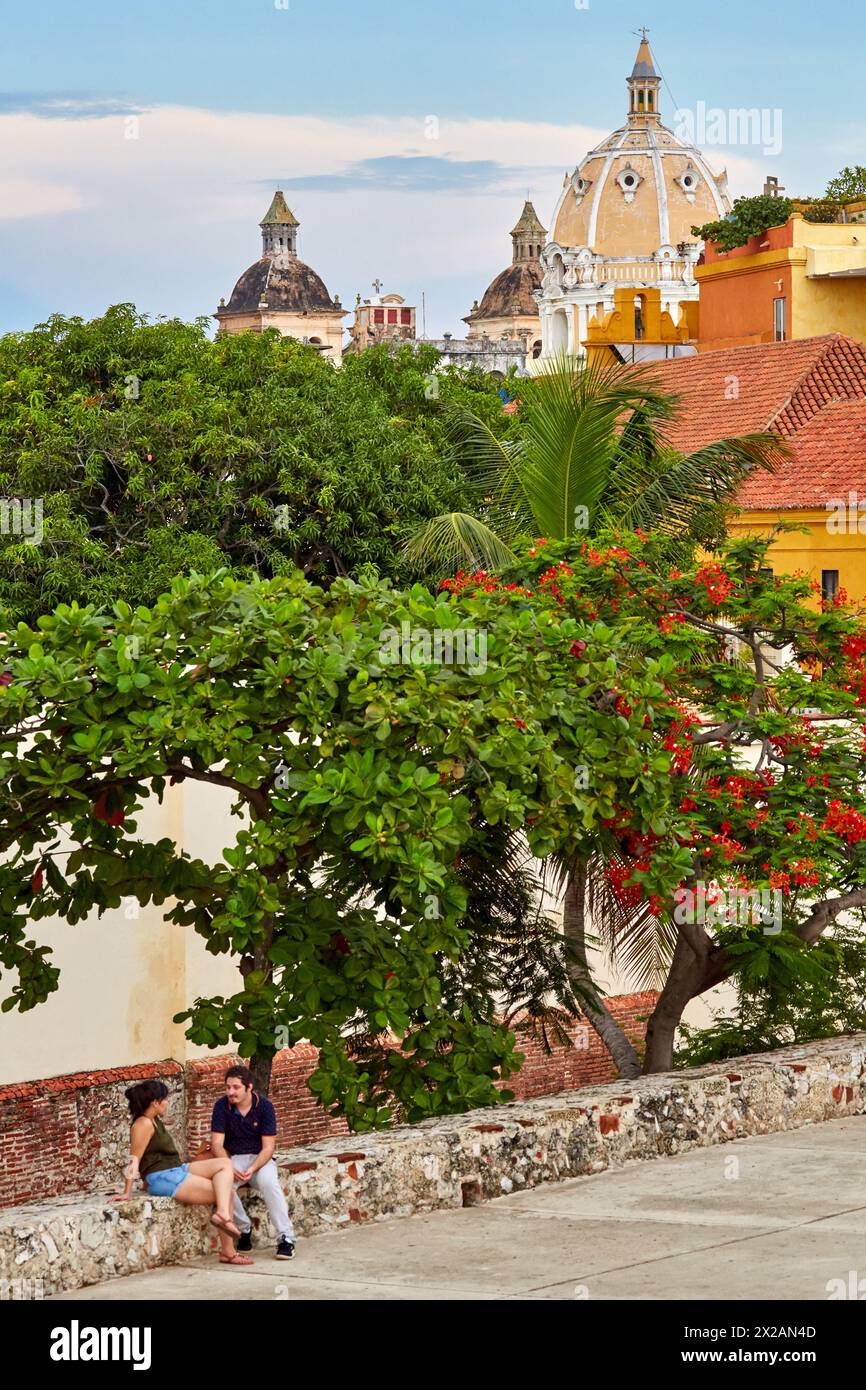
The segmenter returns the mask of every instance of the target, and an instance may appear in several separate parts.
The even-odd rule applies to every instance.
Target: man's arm
[[[273,1156],[276,1145],[277,1127],[276,1114],[273,1104],[266,1098],[262,1098],[262,1122],[260,1131],[261,1149],[249,1171],[251,1174],[263,1167],[270,1161]]]
[[[261,1168],[273,1157],[276,1145],[276,1136],[261,1136],[262,1149],[248,1171],[249,1175]]]

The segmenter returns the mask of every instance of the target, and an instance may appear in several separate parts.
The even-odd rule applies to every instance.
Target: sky
[[[625,122],[627,84],[643,24],[663,77],[662,120],[672,128],[691,118],[713,168],[727,167],[731,195],[758,193],[770,173],[794,196],[816,195],[842,166],[866,162],[862,82],[866,11],[861,5],[795,0],[698,0],[689,7],[669,0],[145,0],[0,0],[0,332],[26,329],[55,312],[90,317],[123,300],[152,316],[208,317],[260,251],[259,222],[279,185],[300,221],[299,252],[348,307],[377,280],[420,307],[424,293],[427,335],[463,334],[462,317],[511,257],[510,230],[529,196],[547,228],[563,179],[598,140]],[[764,113],[764,135],[742,130],[733,144],[718,144],[710,112],[753,107]]]

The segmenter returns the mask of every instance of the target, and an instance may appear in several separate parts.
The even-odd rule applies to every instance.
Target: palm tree
[[[476,499],[475,513],[451,513],[428,520],[407,543],[408,558],[421,570],[437,577],[453,574],[457,568],[503,570],[519,563],[515,550],[517,540],[530,534],[563,541],[613,527],[661,531],[689,549],[720,537],[736,489],[755,466],[773,471],[790,454],[785,442],[775,434],[757,433],[724,439],[684,456],[667,443],[664,429],[677,416],[677,398],[660,390],[647,367],[586,366],[564,357],[551,373],[521,382],[520,430],[503,439],[467,408],[451,408],[450,435],[455,466],[462,469]],[[567,988],[558,987],[552,972],[546,977],[561,1003],[573,1008],[575,997],[625,1077],[640,1074],[637,1052],[600,999],[587,955],[589,922],[600,922],[602,940],[610,957],[637,972],[648,989],[660,986],[677,943],[675,929],[643,908],[627,909],[612,894],[601,855],[580,858],[560,854],[546,872],[563,894],[563,935]],[[509,895],[509,865],[517,848],[507,844],[494,873],[488,876],[488,907],[491,923],[497,918],[497,898]],[[508,959],[509,941],[499,941]]]
[[[534,534],[561,541],[612,526],[630,529],[660,530],[689,542],[707,542],[722,531],[725,507],[752,467],[775,468],[790,452],[778,435],[759,433],[721,440],[685,456],[666,443],[665,428],[677,415],[677,398],[661,391],[645,366],[582,366],[573,358],[563,358],[551,373],[522,381],[519,433],[500,439],[488,425],[466,407],[451,407],[449,432],[454,466],[462,470],[476,501],[474,512],[453,512],[429,520],[407,541],[407,556],[419,569],[440,577],[460,567],[499,570],[517,563],[514,547],[519,537]]]

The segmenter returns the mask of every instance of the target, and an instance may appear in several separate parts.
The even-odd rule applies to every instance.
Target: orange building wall
[[[783,264],[769,267],[758,267],[751,271],[738,267],[738,273],[711,281],[701,281],[698,351],[709,351],[740,345],[774,341],[774,313],[773,300],[784,297],[787,302],[787,335],[792,337],[792,266]]]

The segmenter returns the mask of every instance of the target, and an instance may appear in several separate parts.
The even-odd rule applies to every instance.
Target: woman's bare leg
[[[198,1205],[215,1205],[216,1195],[213,1182],[210,1178],[191,1172],[175,1192],[175,1199],[183,1204]],[[230,1234],[222,1229],[218,1228],[218,1237],[222,1256],[231,1257],[235,1254],[234,1243]]]
[[[212,1184],[217,1214],[225,1220],[232,1221],[232,1202],[234,1177],[232,1161],[228,1157],[195,1161],[190,1164],[190,1176],[207,1180]]]

